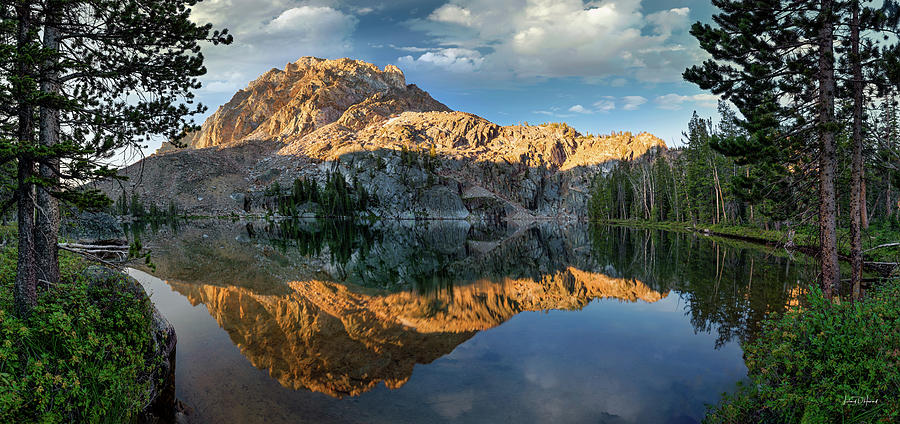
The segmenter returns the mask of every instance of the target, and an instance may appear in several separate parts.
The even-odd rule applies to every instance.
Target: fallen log
[[[129,246],[125,245],[91,245],[72,243],[58,243],[59,247],[64,247],[72,249],[93,250],[122,250],[126,251],[129,250]]]
[[[111,267],[115,269],[119,269],[123,266],[121,263],[117,264],[117,263],[110,262],[88,252],[69,248],[65,246],[59,245],[59,248],[65,250],[84,256],[91,260],[98,262]]]

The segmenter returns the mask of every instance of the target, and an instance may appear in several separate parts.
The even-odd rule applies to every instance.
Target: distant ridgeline
[[[130,185],[100,184],[100,188],[115,199],[136,193],[144,203],[165,210],[171,200],[178,211],[188,214],[221,216],[236,213],[295,215],[359,215],[401,218],[460,218],[531,219],[537,217],[576,218],[586,216],[591,179],[622,160],[656,156],[667,149],[663,141],[649,134],[616,133],[606,136],[583,135],[563,123],[499,126],[475,115],[451,110],[414,85],[406,83],[403,73],[393,65],[382,69],[368,63],[347,59],[331,60],[304,57],[282,69],[272,69],[248,85],[206,120],[200,130],[178,141],[188,147],[178,148],[168,143],[153,155],[120,171]],[[318,194],[326,197],[311,201]]]

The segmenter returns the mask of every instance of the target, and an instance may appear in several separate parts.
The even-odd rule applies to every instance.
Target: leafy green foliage
[[[734,394],[726,395],[722,401],[708,416],[706,421],[712,423],[742,423],[765,422],[802,423],[831,422],[896,422],[900,417],[900,302],[900,283],[892,282],[878,288],[865,300],[854,303],[833,304],[816,288],[812,288],[804,307],[766,321],[761,336],[745,345],[745,355],[751,384],[742,386]]]
[[[15,272],[16,249],[5,249],[0,254],[0,385],[0,422],[15,422],[19,423],[124,422],[138,414],[145,403],[149,381],[142,377],[148,375],[151,341],[149,307],[147,298],[137,298],[122,287],[127,283],[124,279],[112,284],[96,284],[79,276],[86,264],[78,258],[65,254],[60,257],[62,276],[61,282],[43,291],[38,305],[25,320],[13,315],[12,285]]]

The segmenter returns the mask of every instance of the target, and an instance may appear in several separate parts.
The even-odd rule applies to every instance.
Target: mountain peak
[[[395,66],[389,64],[382,70],[372,63],[346,58],[332,60],[313,57],[304,57],[286,65],[284,69],[273,68],[248,84],[246,88],[240,90],[203,123],[200,131],[189,135],[183,140],[191,147],[198,148],[235,145],[247,140],[264,140],[303,136],[317,129],[340,120],[347,111],[353,109],[356,115],[360,114],[360,105],[369,105],[363,112],[370,120],[408,111],[440,111],[449,109],[413,85],[407,86],[403,72]]]

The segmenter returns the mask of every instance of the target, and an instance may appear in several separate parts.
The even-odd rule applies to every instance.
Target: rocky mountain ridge
[[[383,69],[365,62],[348,59],[330,60],[306,57],[279,69],[272,69],[249,84],[206,120],[200,130],[180,140],[186,149],[167,144],[154,155],[121,171],[131,179],[125,188],[152,202],[174,201],[181,210],[212,215],[260,210],[261,204],[249,200],[276,181],[288,187],[296,179],[312,179],[322,184],[327,173],[340,171],[348,181],[356,181],[377,199],[369,212],[377,216],[403,218],[482,218],[531,219],[543,217],[576,218],[584,214],[591,179],[617,162],[655,154],[666,148],[663,141],[647,133],[584,136],[565,124],[499,126],[473,114],[453,111],[414,85],[407,84],[403,72],[390,64]],[[114,198],[120,195],[122,188],[109,184],[101,187]]]

